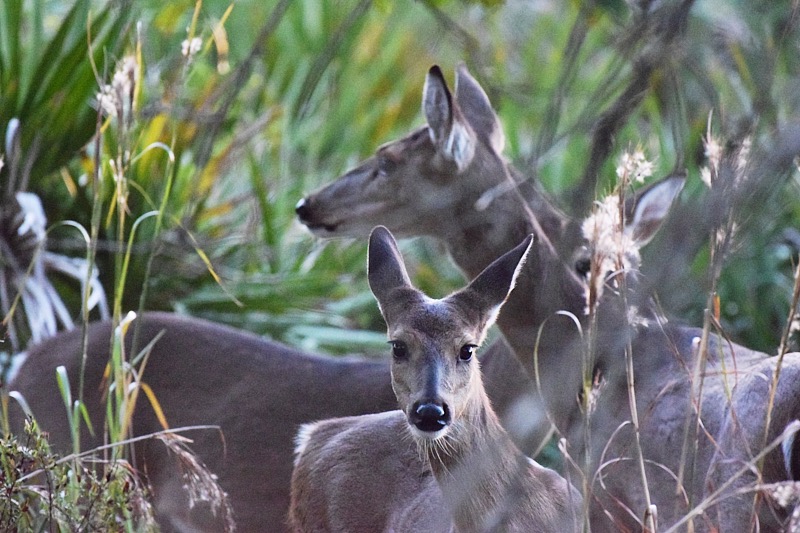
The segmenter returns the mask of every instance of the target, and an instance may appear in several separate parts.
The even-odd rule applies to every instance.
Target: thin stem
[[[707,361],[708,345],[711,322],[711,311],[716,293],[716,276],[711,274],[711,287],[709,291],[705,308],[701,337],[695,351],[695,363],[691,378],[692,389],[690,406],[687,411],[682,450],[677,479],[676,491],[681,491],[687,477],[691,481],[694,476],[694,470],[696,437],[700,430],[702,407],[702,393]],[[711,237],[711,246],[714,247],[714,237]],[[691,424],[693,416],[695,424]],[[692,503],[690,498],[689,504],[690,508]],[[694,431],[690,430],[694,426]]]
[[[785,428],[784,432],[762,449],[752,462],[744,465],[705,499],[669,528],[665,533],[671,533],[677,531],[683,531],[682,527],[701,514],[710,506],[714,504],[721,495],[739,478],[743,475],[751,471],[753,463],[761,461],[790,435],[798,430],[800,426],[800,422],[794,421]]]
[[[638,416],[638,409],[635,386],[635,377],[633,361],[633,350],[631,338],[628,337],[625,348],[625,359],[628,400],[632,426],[634,430],[634,440],[636,451],[636,459],[640,474],[645,502],[644,527],[645,532],[654,533],[656,529],[656,511],[652,502],[640,438],[640,426]],[[619,193],[619,211],[618,218],[620,226],[617,232],[617,238],[622,240],[625,229],[625,192],[629,185],[630,176],[625,171],[621,177]],[[617,257],[617,265],[618,273],[616,277],[622,300],[622,309],[627,315],[629,308],[628,297],[627,277],[624,265],[624,259],[621,255]],[[618,246],[618,250],[622,250],[622,246]]]
[[[766,418],[764,431],[763,442],[767,443],[771,426],[774,403],[785,354],[788,350],[789,338],[792,331],[792,326],[797,310],[798,303],[800,303],[800,257],[798,257],[798,263],[795,270],[793,291],[789,315],[782,334],[777,357],[777,361],[770,385],[770,389],[769,400],[767,406]],[[759,471],[760,473],[763,461],[759,462]]]
[[[590,308],[590,322],[585,353],[583,358],[583,399],[584,421],[584,481],[583,485],[584,501],[584,514],[587,524],[589,523],[591,494],[591,482],[592,476],[590,475],[592,463],[590,449],[591,451],[591,408],[592,378],[594,363],[594,358],[596,347],[597,326],[596,307]]]
[[[637,464],[640,473],[646,505],[644,520],[644,531],[653,532],[657,530],[657,523],[655,509],[652,503],[640,439],[640,429],[638,417],[638,411],[635,388],[632,345],[629,340],[625,352],[629,408],[631,413],[631,420],[634,430]]]

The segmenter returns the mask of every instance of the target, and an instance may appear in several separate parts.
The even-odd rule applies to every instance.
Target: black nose
[[[308,203],[304,197],[295,205],[295,211],[297,215],[300,220],[304,221],[308,220],[310,213],[310,208],[308,207]]]
[[[431,402],[418,402],[413,407],[410,419],[411,423],[421,431],[428,432],[436,432],[445,428],[450,422],[450,414],[447,405]]]

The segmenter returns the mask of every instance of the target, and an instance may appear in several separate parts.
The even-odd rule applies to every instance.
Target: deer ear
[[[669,212],[674,201],[682,190],[686,180],[685,174],[675,174],[661,180],[641,191],[633,199],[633,213],[626,222],[625,232],[630,235],[639,248],[648,243],[658,231]]]
[[[435,65],[428,72],[423,92],[423,110],[428,122],[431,138],[438,151],[447,159],[455,162],[459,171],[464,170],[472,160],[474,155],[476,139],[474,134],[469,125],[463,118],[458,108],[454,103],[440,68]]]
[[[465,304],[470,307],[475,308],[485,319],[484,329],[488,329],[495,321],[500,310],[513,288],[527,256],[532,246],[533,236],[529,235],[524,241],[489,265],[464,289],[454,294],[453,298],[457,300],[466,300]]]
[[[372,230],[369,241],[368,254],[368,279],[370,287],[382,310],[390,292],[394,289],[404,287],[411,287],[411,283],[395,240],[387,228],[379,226]]]
[[[478,137],[482,137],[499,155],[504,150],[505,137],[498,118],[490,103],[488,96],[480,85],[470,74],[465,64],[461,63],[456,70],[455,96],[459,107],[464,116]]]

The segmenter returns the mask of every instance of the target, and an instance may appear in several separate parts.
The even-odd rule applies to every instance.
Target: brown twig
[[[593,198],[600,170],[612,151],[616,135],[642,101],[647,93],[652,75],[658,69],[665,68],[666,59],[673,51],[673,44],[683,33],[694,0],[685,0],[676,6],[669,6],[651,13],[646,13],[632,23],[633,33],[619,46],[623,50],[639,43],[643,44],[641,50],[631,61],[632,75],[627,85],[614,102],[596,120],[593,128],[590,152],[582,177],[572,190],[568,198],[573,212],[585,212]]]

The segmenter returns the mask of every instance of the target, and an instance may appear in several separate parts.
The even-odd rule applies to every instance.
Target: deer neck
[[[479,524],[485,524],[494,517],[498,517],[506,508],[507,498],[514,494],[520,482],[520,474],[528,471],[529,459],[518,450],[502,427],[483,390],[481,390],[446,437],[446,441],[438,446],[432,446],[428,443],[419,450],[429,463],[448,507],[452,514],[457,531],[486,530]]]
[[[434,232],[445,241],[454,260],[471,280],[494,260],[518,244],[530,234],[535,234],[538,242],[551,252],[549,259],[558,261],[555,244],[562,242],[567,232],[568,219],[555,208],[543,191],[532,182],[517,180],[516,171],[498,155],[488,151],[479,157],[460,175],[454,178],[470,189],[452,209],[447,218],[440,220]]]
[[[538,371],[544,388],[554,381],[551,376],[558,375],[560,385],[554,388],[555,392],[562,391],[565,397],[557,399],[551,393],[544,396],[560,404],[571,401],[579,388],[580,378],[577,374],[566,384],[562,379],[566,362],[562,359],[567,343],[578,344],[578,329],[568,317],[555,315],[561,310],[583,318],[585,305],[583,284],[556,252],[565,240],[568,226],[566,218],[557,211],[543,194],[530,184],[522,183],[519,188],[511,176],[509,167],[505,166],[502,170],[509,185],[484,210],[477,210],[474,199],[460,210],[463,214],[445,237],[451,255],[460,268],[472,279],[494,260],[518,244],[529,234],[535,234],[534,243],[522,271],[497,323],[508,343],[533,377]],[[486,169],[478,168],[477,172],[490,172]],[[540,327],[544,325],[539,338]]]

